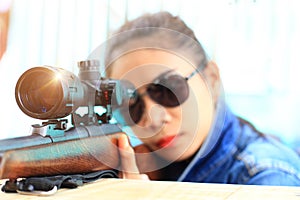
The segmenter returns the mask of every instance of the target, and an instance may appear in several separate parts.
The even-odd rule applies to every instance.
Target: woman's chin
[[[172,148],[164,147],[166,148],[162,148],[154,152],[156,153],[161,157],[166,160],[170,162],[176,162],[185,160],[190,158],[193,154],[191,152],[187,151],[183,151],[182,149],[178,148]]]

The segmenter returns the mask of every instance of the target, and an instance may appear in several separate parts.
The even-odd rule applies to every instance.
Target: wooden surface
[[[190,183],[174,182],[167,182],[147,181],[135,180],[113,179],[103,179],[96,182],[87,184],[76,189],[61,189],[54,195],[46,197],[42,197],[27,195],[0,193],[0,200],[24,200],[49,199],[54,200],[58,199],[65,200],[77,199],[90,200],[94,199],[105,200],[133,200],[137,199],[148,200],[153,200],[157,199],[162,200],[168,199],[177,200],[192,199],[190,200],[201,199],[224,199],[228,200],[236,199],[241,200],[248,199],[255,200],[253,199],[291,200],[296,199],[300,200],[300,187],[289,187],[267,186],[255,186],[237,185],[215,184]]]

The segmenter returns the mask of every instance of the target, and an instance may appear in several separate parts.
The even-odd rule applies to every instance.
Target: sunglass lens
[[[142,117],[144,111],[145,105],[144,107],[144,103],[140,96],[139,95],[135,98],[134,102],[131,102],[129,106],[129,111],[132,121],[137,124],[140,120]]]
[[[152,99],[158,103],[164,106],[169,107],[175,107],[181,104],[187,99],[189,94],[189,90],[187,82],[184,78],[178,75],[169,75],[171,76],[164,77],[160,79],[159,79],[158,83],[149,85],[147,92]]]

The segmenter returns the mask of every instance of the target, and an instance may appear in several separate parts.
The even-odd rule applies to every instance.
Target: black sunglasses
[[[197,73],[198,73],[199,69],[195,69],[193,72],[186,77],[183,77],[176,73],[172,70],[166,72],[157,77],[152,83],[147,85],[146,90],[143,94],[139,94],[136,89],[129,101],[129,114],[132,121],[131,124],[128,119],[124,119],[127,123],[125,124],[131,125],[133,121],[136,125],[140,121],[144,113],[145,109],[145,103],[142,98],[144,95],[148,95],[152,100],[161,105],[165,107],[174,107],[178,106],[188,99],[189,93],[189,87],[187,81],[191,78]],[[125,114],[121,114],[126,118],[130,117]]]

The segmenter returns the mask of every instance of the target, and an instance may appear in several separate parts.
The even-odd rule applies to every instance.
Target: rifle
[[[122,88],[121,81],[117,80],[108,79],[101,77],[99,69],[99,61],[93,60],[89,60],[79,62],[79,73],[78,77],[72,73],[61,68],[46,66],[34,67],[24,72],[20,77],[16,85],[15,94],[17,103],[21,110],[27,115],[36,119],[47,120],[39,124],[32,125],[32,134],[28,136],[0,140],[0,179],[10,179],[5,185],[12,185],[16,188],[17,178],[40,177],[67,174],[78,174],[109,170],[119,170],[119,154],[117,144],[117,139],[120,134],[123,134],[119,125],[115,123],[111,123],[112,115],[112,105],[120,106],[129,100],[132,94],[132,88]],[[101,108],[103,113],[98,113],[96,108]],[[70,121],[71,123],[71,128],[67,128]]]

